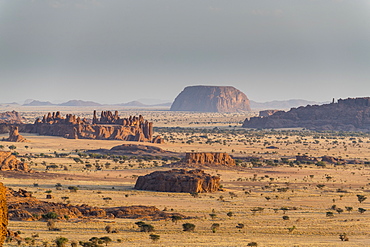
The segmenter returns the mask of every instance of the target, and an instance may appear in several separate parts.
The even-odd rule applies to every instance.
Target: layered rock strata
[[[270,116],[260,117],[253,117],[244,121],[243,127],[248,128],[305,128],[313,130],[325,130],[348,131],[366,131],[370,130],[370,97],[364,98],[357,98],[339,99],[337,103],[334,102],[329,104],[319,105],[310,105],[303,107],[293,108],[287,112],[283,111],[279,111]]]
[[[170,109],[172,111],[188,111],[211,112],[228,112],[251,111],[249,100],[246,95],[237,89],[233,87],[229,86],[188,86],[177,96]]]
[[[220,187],[220,177],[216,176],[212,176],[199,169],[195,170],[175,169],[167,171],[158,171],[148,174],[144,176],[139,176],[137,180],[135,185],[135,189],[142,190],[146,190],[168,192],[186,192],[190,193],[213,192],[218,191]]]

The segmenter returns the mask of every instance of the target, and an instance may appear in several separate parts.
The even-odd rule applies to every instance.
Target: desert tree
[[[363,195],[356,195],[359,202],[361,203],[367,199],[367,197]]]
[[[107,236],[103,236],[105,237],[101,237],[100,239],[104,244],[105,242],[106,247],[108,244],[108,243],[112,242],[112,239]]]
[[[211,229],[213,233],[217,232],[215,231],[219,229],[220,225],[219,223],[214,223],[211,225]]]
[[[183,217],[176,215],[172,215],[171,217],[172,223],[173,221],[176,225],[178,221],[183,219],[181,218]]]
[[[212,213],[208,215],[212,218],[212,220],[216,218],[218,216],[216,214]]]
[[[345,206],[346,211],[350,213],[353,209],[353,207],[347,206]]]
[[[195,225],[191,223],[186,223],[182,225],[183,229],[183,231],[194,231],[195,227]]]
[[[228,217],[232,217],[233,215],[233,213],[231,211],[226,214]]]
[[[159,240],[160,239],[160,235],[152,234],[150,234],[149,237],[153,242],[155,242]]]
[[[366,209],[362,208],[358,208],[358,212],[360,212],[362,214],[367,211]]]

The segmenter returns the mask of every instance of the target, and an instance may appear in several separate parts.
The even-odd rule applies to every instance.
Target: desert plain
[[[60,236],[68,239],[66,246],[71,246],[72,242],[87,241],[93,237],[108,237],[112,240],[107,246],[257,246],[340,246],[370,246],[370,212],[361,210],[369,210],[370,199],[359,201],[358,195],[368,197],[370,190],[370,134],[346,132],[315,132],[302,129],[259,130],[241,128],[241,122],[256,113],[205,113],[171,112],[165,109],[119,109],[121,116],[142,115],[147,119],[154,122],[154,135],[161,135],[166,142],[162,144],[140,143],[156,146],[177,154],[171,158],[164,158],[159,155],[148,159],[141,157],[126,157],[122,159],[114,159],[108,156],[98,157],[82,155],[86,150],[109,149],[117,145],[139,143],[110,140],[67,139],[59,137],[20,133],[30,142],[22,143],[0,142],[2,149],[7,150],[14,145],[19,158],[27,161],[34,173],[24,174],[7,172],[1,173],[1,183],[15,190],[22,189],[32,192],[34,197],[40,200],[76,205],[85,204],[102,208],[137,205],[154,206],[161,210],[183,214],[184,218],[175,222],[168,220],[105,218],[71,219],[55,221],[60,231],[49,231],[45,221],[9,221],[8,229],[21,232],[21,236],[29,242],[23,241],[20,246],[56,246],[54,240]],[[172,169],[168,165],[183,157],[186,152],[225,152],[233,156],[237,163],[237,167],[200,167],[207,173],[221,177],[222,188],[219,192],[198,194],[143,191],[134,189],[137,177],[156,171]],[[91,119],[92,109],[67,107],[61,110],[39,107],[16,109],[30,122],[49,111],[60,110],[63,114],[71,112]],[[317,158],[327,155],[347,160],[345,165],[317,162],[295,162],[297,154]],[[142,221],[154,226],[154,233],[140,232],[135,222]],[[194,232],[183,231],[183,223],[195,224]],[[108,225],[114,227],[119,233],[109,233],[104,229]],[[346,234],[349,241],[340,241],[340,234]],[[19,246],[17,242],[8,242],[3,246]],[[149,234],[160,235],[158,240],[151,240]],[[76,193],[69,190],[71,186],[78,187]],[[211,229],[212,224],[220,224],[216,229]],[[6,138],[8,134],[1,134],[0,139]],[[54,153],[67,155],[58,158]],[[46,195],[51,195],[51,199],[46,199]]]

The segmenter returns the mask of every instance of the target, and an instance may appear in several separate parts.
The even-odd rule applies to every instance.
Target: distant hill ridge
[[[102,106],[106,105],[117,106],[141,107],[156,107],[154,106],[163,107],[167,107],[171,106],[171,102],[159,104],[151,104],[153,105],[144,104],[138,101],[133,101],[125,103],[117,104],[102,104],[92,101],[74,100],[70,100],[66,102],[58,104],[55,104],[48,101],[44,101],[32,100],[22,105],[25,106],[82,106],[80,107],[89,106]]]
[[[309,105],[296,108],[292,108],[288,111],[278,111],[266,116],[247,118],[244,122],[243,127],[248,128],[260,128],[265,129],[274,128],[305,128],[313,130],[355,131],[370,131],[370,97],[366,97],[364,98],[357,98],[339,99],[336,104],[334,101],[330,104],[318,105]]]

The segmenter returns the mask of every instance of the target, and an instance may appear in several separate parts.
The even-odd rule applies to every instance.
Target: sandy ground
[[[86,241],[90,238],[108,236],[114,241],[107,246],[246,246],[251,242],[257,242],[259,246],[370,246],[370,235],[368,230],[370,225],[370,198],[359,204],[356,194],[369,197],[370,187],[370,168],[363,164],[321,168],[314,165],[267,167],[254,168],[250,164],[233,169],[216,168],[206,169],[209,174],[221,176],[224,191],[202,194],[198,197],[194,197],[187,193],[177,193],[138,191],[133,189],[137,176],[144,175],[154,171],[169,169],[164,167],[155,167],[152,162],[133,160],[120,164],[111,160],[82,158],[84,162],[104,164],[111,163],[109,168],[104,167],[102,171],[91,169],[84,169],[84,164],[76,163],[73,159],[80,152],[88,149],[109,148],[126,142],[118,141],[84,140],[71,140],[58,137],[39,136],[31,134],[24,134],[30,143],[17,143],[1,142],[5,149],[14,144],[19,155],[43,153],[52,157],[32,158],[30,166],[37,172],[28,176],[6,173],[2,173],[1,182],[14,189],[22,188],[33,192],[36,198],[46,200],[46,191],[50,191],[54,198],[48,201],[63,202],[62,197],[69,197],[68,201],[72,204],[86,204],[103,207],[138,205],[149,205],[190,216],[195,218],[180,221],[176,224],[170,221],[150,221],[160,238],[156,243],[149,239],[149,233],[140,233],[134,223],[139,220],[126,219],[79,221],[72,220],[63,222],[57,222],[60,232],[48,231],[45,222],[32,222],[10,221],[9,229],[22,232],[21,236],[27,238],[37,233],[36,242],[41,247],[43,242],[51,242],[61,235],[69,239],[68,247],[72,241]],[[311,135],[299,135],[283,133],[276,133],[259,136],[255,134],[206,133],[190,132],[185,133],[163,132],[159,134],[166,136],[167,142],[161,145],[153,144],[166,150],[184,153],[191,151],[217,151],[228,152],[236,157],[253,156],[271,159],[292,158],[298,153],[316,157],[324,155],[367,161],[370,157],[369,153],[370,143],[368,136],[323,138]],[[194,232],[184,232],[181,225],[188,222],[197,225]],[[103,228],[107,225],[114,225],[121,232],[114,234],[107,234]],[[349,242],[341,242],[338,236],[345,232],[349,238]],[[55,158],[53,152],[70,154],[65,158]],[[213,223],[220,223],[220,228],[214,233],[210,230]],[[67,186],[78,186],[79,190],[75,193],[68,191]],[[45,167],[54,163],[59,167],[45,172]],[[340,214],[332,209],[333,205],[344,210]],[[358,207],[369,210],[362,214],[358,212]],[[57,183],[63,184],[61,190],[54,189]],[[246,225],[242,230],[235,227],[240,223]],[[334,212],[334,217],[327,217],[326,212]],[[3,246],[17,246],[14,241]],[[264,208],[253,214],[253,208]],[[266,149],[270,145],[278,147],[278,149]],[[108,203],[103,197],[112,197]],[[347,211],[346,207],[352,207],[353,211]],[[234,216],[227,216],[227,212],[232,212]],[[283,220],[283,216],[289,216],[289,220]],[[236,123],[239,119],[234,119],[230,122]],[[216,214],[213,220],[209,214]],[[278,192],[282,188],[287,192]],[[168,116],[172,119],[179,116]],[[230,130],[235,129],[225,126]],[[0,139],[6,135],[0,135]],[[319,184],[324,186],[320,189]]]

